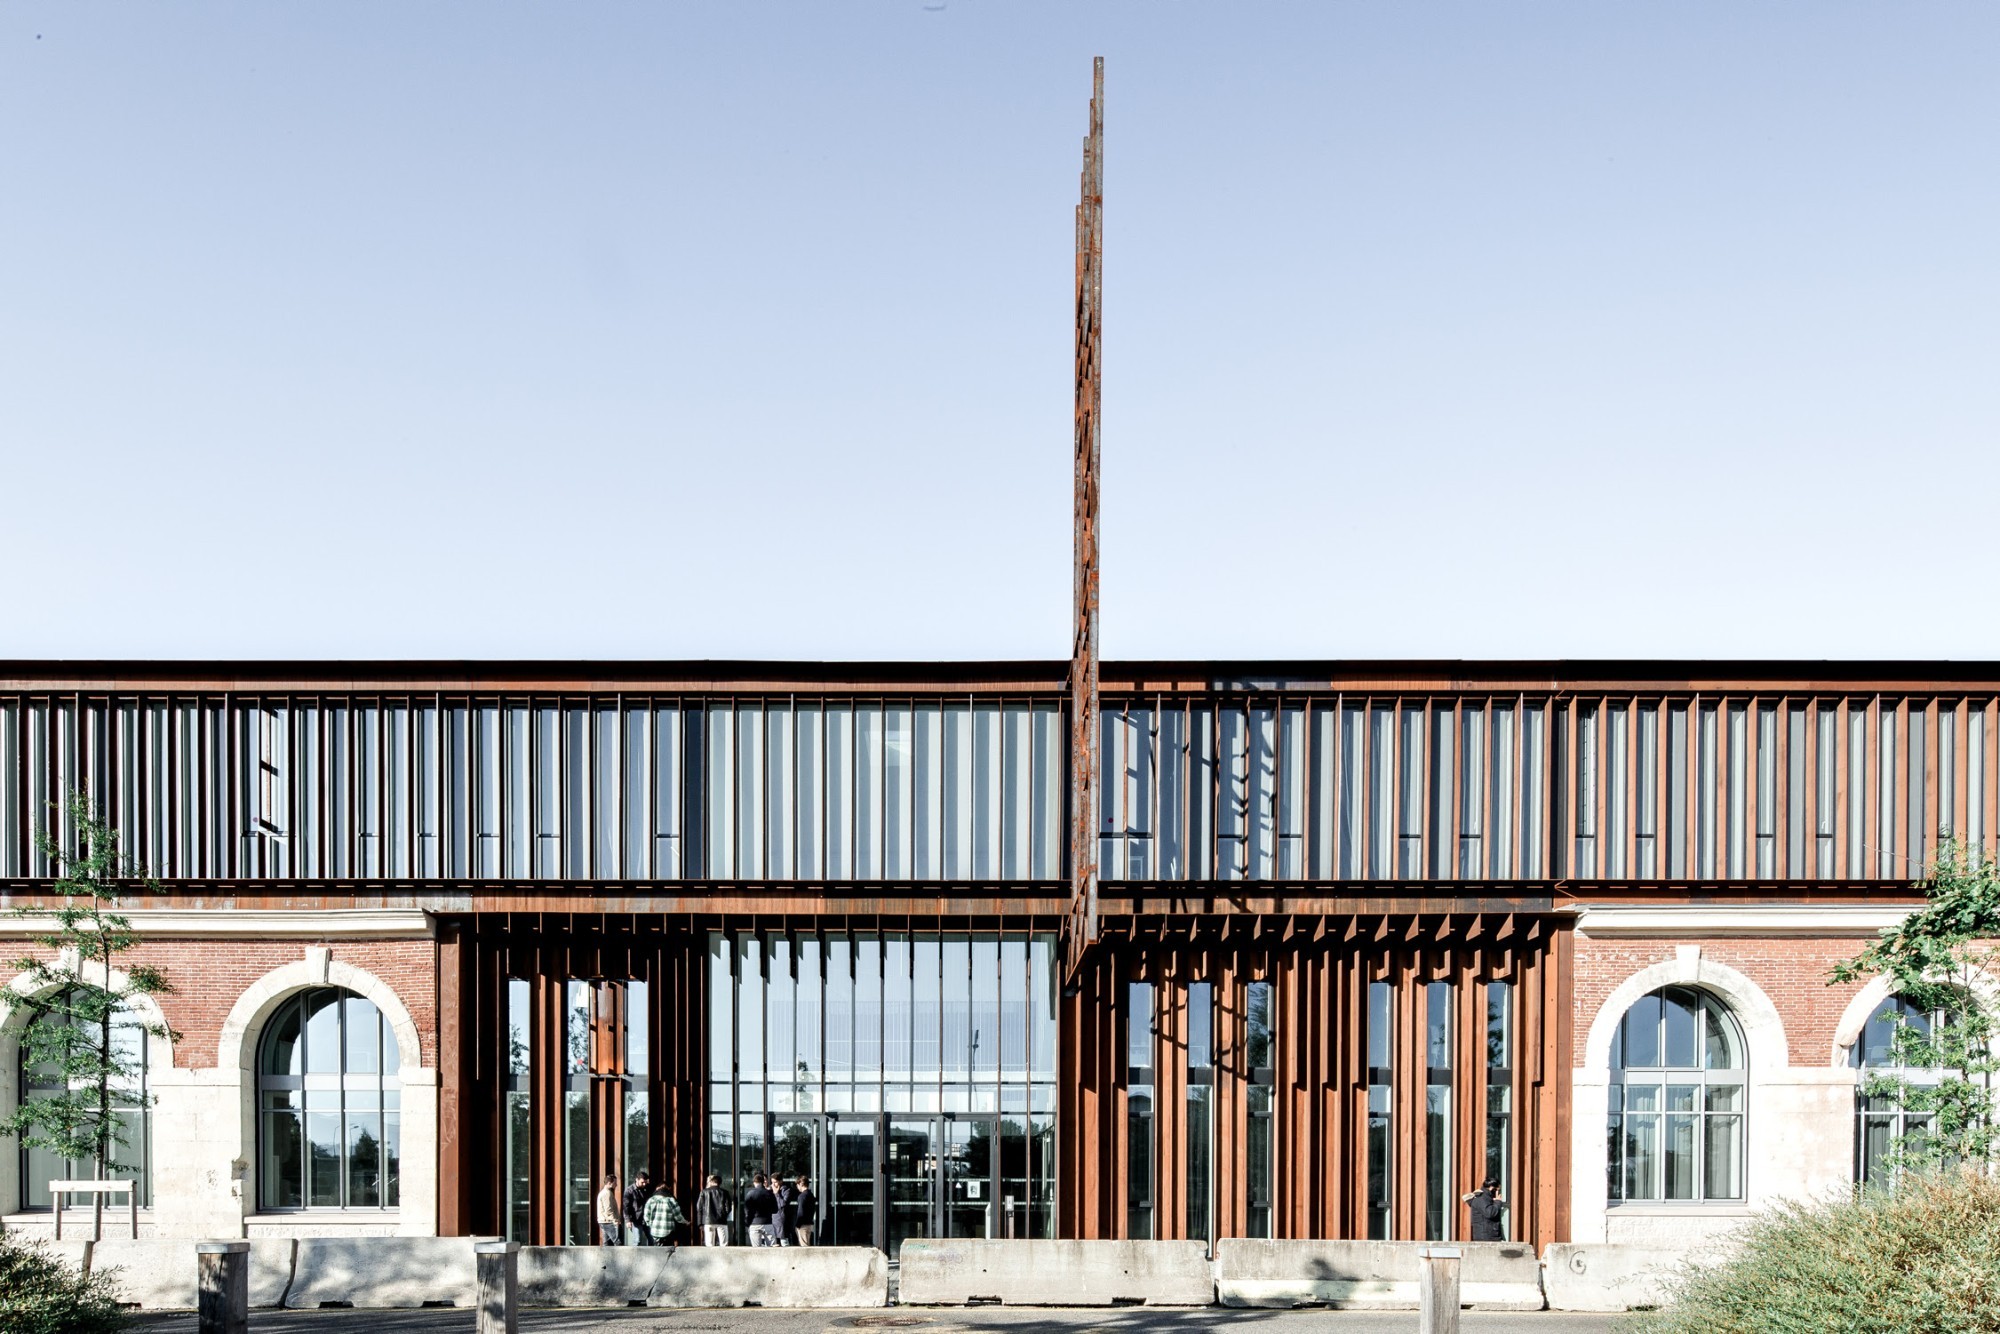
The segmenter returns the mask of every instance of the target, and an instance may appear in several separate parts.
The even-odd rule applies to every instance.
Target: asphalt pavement
[[[1202,1334],[1229,1330],[1243,1334],[1416,1334],[1417,1313],[1304,1310],[1120,1308],[891,1308],[866,1311],[731,1309],[530,1309],[520,1313],[522,1334],[867,1334],[872,1331],[944,1334],[1000,1329],[1022,1334]],[[474,1330],[473,1314],[470,1310],[425,1309],[401,1311],[252,1311],[248,1324],[253,1334],[360,1334],[365,1331],[393,1334]],[[1461,1334],[1611,1334],[1623,1322],[1619,1316],[1560,1313],[1506,1313],[1462,1311]],[[133,1326],[141,1334],[197,1334],[195,1317],[188,1314],[146,1317]]]

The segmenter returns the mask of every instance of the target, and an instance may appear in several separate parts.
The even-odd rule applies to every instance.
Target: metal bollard
[[[1419,1251],[1420,1267],[1420,1334],[1458,1334],[1459,1329],[1461,1249],[1454,1247],[1425,1247]]]
[[[198,1289],[197,1313],[199,1334],[247,1334],[248,1314],[249,1242],[241,1240],[201,1242],[197,1243]]]
[[[515,1334],[518,1296],[519,1242],[500,1240],[479,1240],[474,1245],[477,1272],[476,1319],[476,1334]]]

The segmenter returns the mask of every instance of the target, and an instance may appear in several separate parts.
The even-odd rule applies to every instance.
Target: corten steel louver
[[[1099,585],[1098,522],[1100,456],[1100,344],[1101,326],[1103,58],[1094,60],[1093,89],[1082,176],[1082,198],[1078,207],[1075,317],[1074,618],[1071,677],[1071,862],[1072,900],[1065,948],[1067,977],[1073,979],[1097,934],[1097,829],[1098,627]]]

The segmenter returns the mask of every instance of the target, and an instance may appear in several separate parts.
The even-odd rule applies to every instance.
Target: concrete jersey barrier
[[[93,1274],[116,1270],[115,1284],[121,1301],[133,1303],[143,1310],[194,1310],[197,1304],[198,1271],[195,1239],[143,1238],[138,1240],[110,1239],[93,1243],[88,1264]],[[249,1303],[252,1308],[273,1308],[282,1305],[293,1276],[295,1242],[291,1239],[260,1239],[249,1242]]]
[[[411,1308],[429,1305],[472,1306],[476,1283],[472,1237],[315,1237],[298,1239],[293,1279],[283,1304],[290,1309],[312,1309],[331,1304],[367,1308]]]
[[[1203,1243],[1175,1241],[955,1240],[906,1240],[901,1249],[899,1301],[909,1305],[960,1305],[993,1300],[1007,1305],[1104,1306],[1124,1303],[1177,1306],[1207,1306],[1214,1301],[1214,1284]]]
[[[1662,1305],[1666,1298],[1666,1283],[1696,1256],[1687,1250],[1615,1244],[1553,1243],[1545,1250],[1543,1281],[1551,1310],[1582,1312],[1613,1312]]]
[[[1524,1243],[1432,1243],[1368,1241],[1281,1241],[1231,1238],[1217,1241],[1215,1251],[1216,1292],[1221,1304],[1234,1307],[1290,1307],[1319,1304],[1356,1309],[1417,1309],[1419,1302],[1419,1251],[1428,1245],[1449,1245],[1461,1250],[1460,1304],[1480,1309],[1522,1311],[1544,1309],[1540,1267],[1533,1248]]]
[[[883,1307],[888,1302],[888,1267],[883,1252],[863,1247],[745,1248],[524,1247],[520,1254],[519,1295],[523,1306],[578,1307],[646,1305],[658,1307]]]

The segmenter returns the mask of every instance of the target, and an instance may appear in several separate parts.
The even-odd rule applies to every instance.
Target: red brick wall
[[[1675,959],[1679,945],[1700,945],[1703,958],[1725,965],[1747,976],[1764,991],[1783,1020],[1791,1063],[1800,1067],[1828,1065],[1835,1032],[1845,1008],[1863,984],[1828,986],[1828,972],[1835,962],[1853,957],[1867,942],[1856,938],[1641,940],[1595,940],[1579,935],[1575,943],[1574,1064],[1582,1066],[1589,1029],[1610,993],[1640,969]]]
[[[228,940],[224,941],[160,941],[143,943],[121,957],[118,963],[143,962],[159,966],[175,991],[158,999],[169,1024],[182,1035],[173,1049],[177,1068],[216,1067],[221,1028],[238,999],[257,979],[279,967],[304,960],[307,941]],[[336,942],[327,945],[332,959],[371,973],[393,990],[408,1010],[421,1038],[423,1066],[437,1066],[436,945],[428,940]],[[0,987],[19,973],[10,963],[0,968]]]

